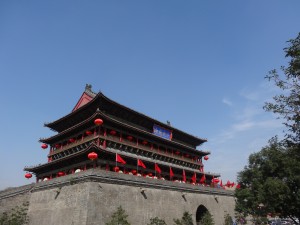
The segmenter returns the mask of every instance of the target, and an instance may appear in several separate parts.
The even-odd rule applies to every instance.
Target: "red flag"
[[[221,179],[220,186],[221,187],[223,187],[223,184]]]
[[[142,167],[145,168],[146,168],[145,164],[139,159],[138,158],[137,165]]]
[[[185,170],[183,170],[183,181],[186,182],[186,179]]]
[[[161,170],[157,164],[155,162],[155,171],[158,171],[156,172],[161,173]]]
[[[202,184],[205,183],[206,178],[205,175],[206,174],[203,174],[200,180],[201,185]]]
[[[116,162],[123,163],[121,164],[126,164],[126,162],[121,156],[116,153]]]
[[[191,179],[193,183],[196,183],[196,173],[194,171],[194,174]]]
[[[239,189],[240,189],[240,184],[237,184],[236,188]]]
[[[173,177],[174,175],[174,174],[171,167],[170,168],[170,177]]]
[[[230,181],[228,180],[226,184],[227,187],[230,187],[231,185]]]
[[[231,184],[231,187],[234,187],[235,183],[233,181]]]

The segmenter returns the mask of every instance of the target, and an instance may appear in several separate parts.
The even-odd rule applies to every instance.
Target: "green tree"
[[[116,209],[118,210],[112,214],[110,222],[106,223],[106,225],[130,225],[130,224],[127,220],[128,215],[126,213],[124,209],[120,206]]]
[[[153,218],[152,219],[151,217],[150,222],[149,224],[146,225],[167,225],[165,221],[161,219],[160,219],[157,217]]]
[[[268,212],[282,217],[297,218],[300,220],[300,32],[297,37],[288,41],[288,46],[284,49],[285,55],[288,60],[287,66],[282,66],[280,74],[275,68],[266,77],[278,87],[281,93],[273,97],[273,101],[265,103],[264,110],[277,114],[283,120],[287,130],[285,131],[286,135],[283,140],[278,141],[276,137],[270,140],[269,145],[264,148],[259,152],[250,155],[247,166],[238,174],[238,178],[241,188],[236,190],[236,195],[237,199],[236,210],[238,214],[244,217],[250,214],[255,218],[256,224],[263,223]]]
[[[200,224],[203,225],[214,225],[214,222],[212,217],[210,213],[208,211],[204,213],[202,219],[201,217]]]
[[[189,212],[184,212],[184,213],[181,219],[174,219],[174,221],[175,225],[193,225],[193,223],[192,214],[187,213]]]
[[[295,152],[300,150],[297,146],[292,146],[288,147],[274,138],[270,140],[268,147],[263,148],[259,153],[254,153],[249,156],[248,164],[244,169],[244,170],[238,173],[238,181],[241,185],[241,189],[236,189],[235,194],[237,198],[236,211],[244,216],[251,215],[256,219],[258,225],[260,221],[265,221],[265,218],[268,213],[276,214],[282,217],[300,218],[300,159]]]
[[[289,46],[284,49],[285,55],[289,60],[287,67],[283,66],[281,68],[282,73],[280,75],[276,69],[271,70],[266,77],[269,81],[273,81],[276,86],[281,89],[281,93],[273,97],[274,102],[269,102],[265,104],[264,109],[279,115],[280,117],[284,119],[284,123],[288,129],[286,137],[286,141],[295,144],[299,144],[300,140],[300,32],[297,37],[288,41]]]
[[[0,225],[23,225],[28,224],[28,218],[27,214],[29,203],[27,202],[25,203],[24,203],[20,206],[18,206],[7,212],[2,213],[0,216]]]
[[[228,214],[227,213],[224,217],[224,225],[232,225],[233,223],[232,217]]]

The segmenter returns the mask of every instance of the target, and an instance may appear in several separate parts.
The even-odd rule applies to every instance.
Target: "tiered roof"
[[[48,138],[39,139],[42,142],[50,145],[49,159],[48,163],[25,168],[26,171],[36,173],[38,178],[57,173],[59,171],[67,171],[71,168],[83,166],[92,165],[86,155],[93,150],[102,154],[102,158],[97,160],[97,163],[108,166],[113,166],[114,158],[115,154],[121,153],[129,163],[128,168],[134,167],[137,158],[141,158],[150,165],[159,162],[162,167],[167,170],[172,166],[178,175],[181,171],[187,169],[190,176],[195,173],[203,170],[202,157],[211,153],[195,149],[208,140],[196,137],[178,129],[154,119],[118,103],[106,97],[102,92],[96,93],[91,90],[91,85],[87,85],[84,92],[71,112],[65,116],[55,121],[45,124],[45,126],[58,133]],[[172,137],[168,139],[156,135],[153,130],[155,126],[159,126],[171,132]],[[95,118],[100,118],[105,122],[101,128],[94,124]],[[135,142],[128,141],[121,135],[134,137]],[[93,135],[88,136],[84,134],[87,130],[93,131]],[[107,133],[112,130],[118,133],[119,137]],[[208,173],[212,177],[218,177],[219,174]],[[142,140],[149,144],[142,145]],[[75,137],[74,143],[69,142]]]
[[[173,142],[177,142],[195,149],[195,148],[208,140],[196,137],[171,126],[149,117],[143,114],[131,109],[112,100],[108,98],[100,91],[97,95],[88,88],[87,87],[85,91],[76,105],[73,111],[65,116],[55,121],[45,124],[45,126],[53,130],[58,132],[62,132],[71,128],[75,126],[93,115],[96,111],[100,111],[104,115],[112,120],[115,119],[118,123],[122,124],[130,125],[135,128],[141,130],[150,134],[152,134],[153,130],[153,125],[156,124],[161,126],[172,131],[173,136],[172,139]],[[46,143],[51,139],[41,139],[41,141]],[[91,97],[88,103],[86,95],[87,96]],[[84,103],[83,106],[79,103]]]

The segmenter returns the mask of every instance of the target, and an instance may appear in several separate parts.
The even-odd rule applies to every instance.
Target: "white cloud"
[[[208,139],[207,147],[213,150],[209,161],[205,162],[205,170],[208,171],[220,172],[223,182],[228,180],[235,181],[238,172],[242,170],[247,163],[250,154],[261,150],[261,148],[267,145],[270,138],[276,135],[281,136],[284,128],[281,120],[275,119],[276,115],[264,111],[263,108],[264,102],[269,101],[276,94],[273,87],[264,83],[259,85],[251,90],[244,88],[239,94],[240,101],[235,100],[234,106],[231,101],[226,98],[223,98],[222,102],[230,107],[233,116],[224,119],[229,123],[225,129],[221,130],[212,137]]]
[[[240,92],[240,95],[248,100],[252,101],[256,101],[260,99],[260,93],[261,95],[260,91],[256,90],[248,91],[250,90],[244,89]]]
[[[252,106],[246,106],[246,107],[242,109],[238,109],[235,114],[235,119],[238,120],[250,120],[256,116],[261,115],[259,114],[265,113],[260,105],[258,106],[250,105]]]
[[[248,121],[245,121],[235,124],[232,125],[233,131],[237,132],[241,131],[245,131],[251,129],[255,126],[255,122]]]
[[[233,104],[229,99],[225,98],[223,98],[222,101],[223,103],[229,106],[232,106]]]

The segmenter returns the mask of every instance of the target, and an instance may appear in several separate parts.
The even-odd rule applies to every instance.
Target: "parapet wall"
[[[146,225],[154,217],[158,217],[165,220],[167,224],[172,225],[174,218],[180,218],[186,210],[193,215],[194,224],[196,224],[196,216],[197,208],[202,204],[212,214],[216,225],[222,225],[224,221],[224,217],[227,212],[234,217],[234,207],[235,203],[232,191],[227,191],[222,189],[212,188],[172,182],[109,172],[96,169],[86,171],[35,184],[23,189],[28,191],[17,195],[8,195],[4,198],[6,191],[0,192],[0,210],[6,207],[4,203],[11,202],[10,206],[21,201],[21,199],[29,199],[30,204],[28,212],[30,225],[47,225],[51,224],[60,225],[101,225],[108,222],[113,212],[115,212],[118,206],[122,206],[128,215],[128,221],[133,225]]]
[[[0,191],[0,214],[2,214],[4,212],[11,210],[11,209],[16,207],[22,205],[22,204],[30,201],[31,191],[35,185],[34,183],[32,184],[19,187],[9,188],[8,188],[4,190]]]

